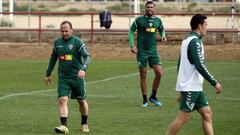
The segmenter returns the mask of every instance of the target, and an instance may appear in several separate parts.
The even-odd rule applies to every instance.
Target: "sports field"
[[[177,92],[175,92],[176,70],[176,61],[163,61],[164,74],[158,94],[158,97],[164,105],[161,107],[157,107],[152,104],[146,108],[141,107],[142,99],[139,86],[139,77],[135,61],[99,61],[93,60],[87,72],[87,92],[90,109],[89,122],[90,131],[89,135],[164,135],[166,129],[169,124],[175,117],[178,111],[178,105],[176,102]],[[54,81],[50,87],[46,86],[43,82],[43,78],[45,70],[49,61],[22,61],[0,61],[0,126],[0,135],[50,135],[55,134],[53,130],[55,126],[59,126],[58,105],[56,91],[57,80],[56,67],[53,76]],[[239,113],[240,107],[240,74],[239,69],[240,65],[240,61],[224,62],[213,62],[207,61],[206,65],[211,73],[222,83],[224,90],[220,95],[216,95],[212,86],[205,81],[204,88],[207,95],[214,114],[213,118],[215,133],[217,135],[238,135],[240,131],[240,117]],[[80,116],[77,103],[74,100],[69,102],[69,117],[68,126],[69,124],[70,135],[75,135],[84,134],[80,132]],[[183,128],[179,135],[202,135],[200,116],[195,112]],[[150,88],[154,73],[149,70],[148,78],[149,88]]]

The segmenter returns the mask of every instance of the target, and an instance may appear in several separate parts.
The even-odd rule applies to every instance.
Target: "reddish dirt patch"
[[[0,46],[0,60],[20,60],[18,59],[44,60],[48,59],[51,53],[52,49],[52,45],[48,44],[41,44],[43,45],[24,43],[1,43]],[[124,60],[135,59],[135,55],[131,53],[127,43],[122,43],[124,44],[96,44],[92,45],[88,44],[88,47],[90,51],[93,60],[94,59],[117,60]],[[205,56],[207,60],[225,61],[228,60],[240,60],[240,45],[234,44],[236,45],[230,44],[225,44],[223,45],[205,45]],[[178,45],[160,45],[158,46],[160,53],[162,61],[163,60],[177,60],[179,54],[180,46]]]

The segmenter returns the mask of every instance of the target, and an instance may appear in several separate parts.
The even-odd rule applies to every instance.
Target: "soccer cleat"
[[[81,125],[82,127],[82,132],[89,132],[89,129],[87,124]]]
[[[143,107],[147,107],[148,106],[148,102],[144,102],[141,106]]]
[[[152,97],[152,95],[149,99],[149,101],[153,103],[157,106],[161,106],[162,105],[161,102],[156,98],[158,97]]]
[[[55,127],[55,132],[57,133],[64,134],[68,134],[69,132],[68,128],[66,126],[62,125],[58,127]]]

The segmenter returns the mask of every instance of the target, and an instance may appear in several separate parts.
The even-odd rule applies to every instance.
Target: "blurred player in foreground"
[[[46,70],[46,74],[44,80],[47,85],[51,84],[51,74],[57,60],[59,60],[58,75],[58,87],[57,89],[59,101],[59,112],[61,124],[59,127],[55,127],[55,131],[58,133],[62,133],[66,134],[69,133],[67,124],[68,112],[68,100],[70,96],[78,101],[79,105],[79,110],[81,114],[82,120],[81,124],[82,132],[90,132],[87,124],[88,110],[88,104],[86,100],[86,96],[85,81],[84,79],[86,70],[90,61],[90,56],[87,48],[83,41],[82,41],[77,37],[73,35],[73,31],[71,22],[67,21],[63,21],[60,25],[61,37],[55,40],[52,53],[49,62],[48,69]]]
[[[165,37],[165,33],[163,25],[161,19],[155,16],[154,13],[155,9],[155,5],[153,1],[148,1],[145,5],[145,11],[146,11],[145,15],[141,16],[137,18],[136,19],[131,26],[128,34],[129,38],[129,42],[131,50],[132,53],[136,53],[140,76],[140,84],[143,98],[143,102],[142,106],[147,108],[148,104],[147,93],[147,80],[146,82],[147,74],[147,62],[154,71],[155,75],[152,86],[152,93],[149,99],[149,101],[154,103],[157,106],[161,106],[161,102],[157,99],[156,95],[160,82],[163,73],[161,65],[160,56],[158,52],[157,47],[156,32],[158,31],[161,37],[162,37],[162,41],[166,42],[167,38]],[[134,33],[136,29],[137,31],[137,46],[134,46]]]
[[[203,130],[205,135],[213,135],[212,118],[212,112],[210,107],[209,107],[207,99],[203,92],[203,77],[214,87],[217,94],[222,91],[222,86],[214,78],[208,71],[204,63],[204,51],[203,44],[201,40],[206,34],[207,24],[207,17],[202,15],[197,14],[192,17],[190,24],[192,31],[188,34],[186,38],[183,40],[181,48],[181,53],[178,64],[178,74],[176,86],[176,90],[180,92],[179,95],[178,100],[180,103],[180,111],[174,121],[170,125],[167,130],[166,135],[175,135],[187,121],[191,113],[195,110],[199,112],[202,117],[202,124]]]

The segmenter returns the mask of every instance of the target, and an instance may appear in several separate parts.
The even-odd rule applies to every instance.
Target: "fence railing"
[[[16,15],[27,15],[25,16],[31,15],[38,16],[38,28],[28,28],[8,27],[0,27],[0,31],[25,31],[37,32],[38,34],[38,40],[39,46],[41,43],[42,33],[48,31],[59,31],[59,29],[57,28],[43,28],[42,25],[42,17],[45,16],[60,16],[73,15],[77,15],[82,16],[80,15],[85,15],[89,16],[90,20],[90,27],[88,28],[74,28],[74,30],[90,33],[90,40],[92,44],[93,42],[94,35],[105,34],[127,34],[128,30],[128,28],[119,28],[103,29],[95,28],[94,25],[94,16],[98,16],[99,14],[100,13],[90,12],[86,13],[86,12],[39,12],[12,12],[14,13],[6,12],[0,12],[0,14],[5,15],[13,14]],[[213,33],[239,33],[240,29],[232,27],[233,28],[212,28],[208,29],[208,32]],[[225,13],[227,14],[219,13],[220,14],[214,13],[207,13],[209,14],[204,14],[202,15],[211,16],[229,16],[230,19],[237,18],[240,14],[235,13],[237,14]],[[155,15],[166,16],[191,16],[195,14],[191,13],[158,13]],[[188,28],[166,28],[166,32],[175,33],[188,32],[191,30]],[[111,13],[112,15],[119,16],[126,16],[133,17],[137,15],[141,15],[142,14],[124,13]],[[234,20],[230,20],[228,21],[232,21]]]

